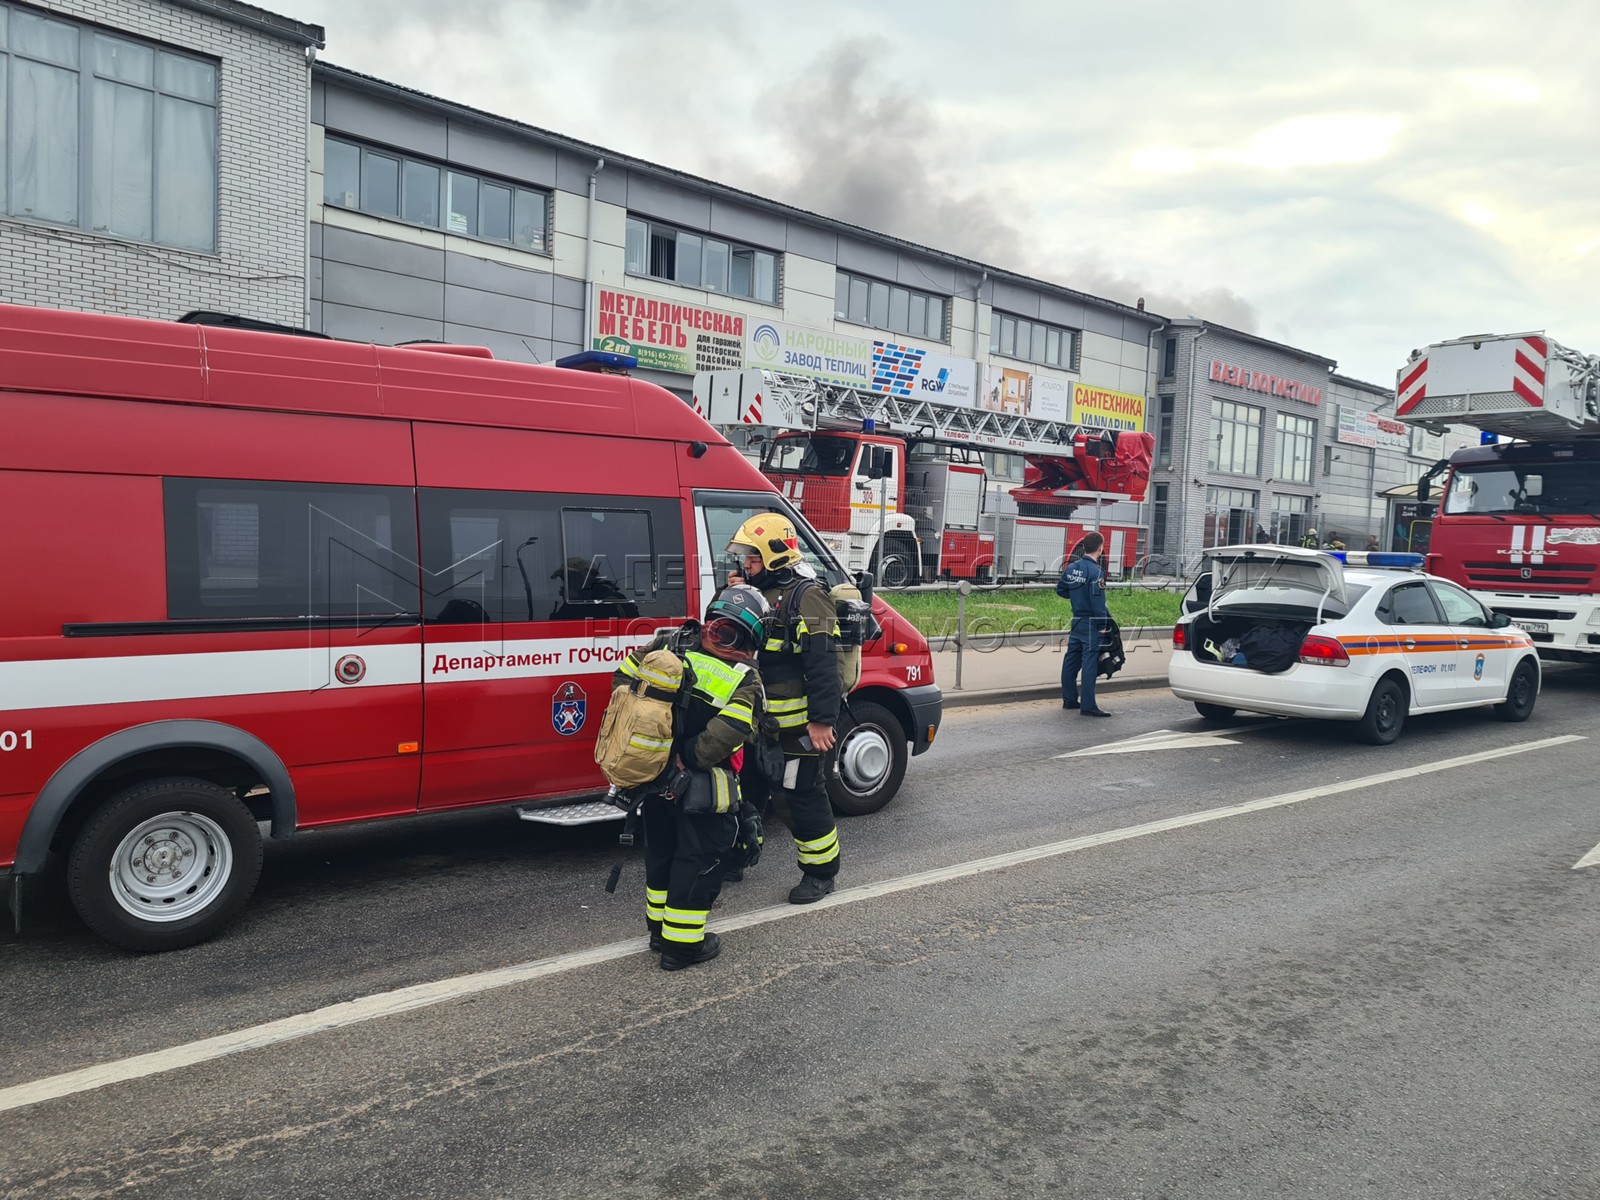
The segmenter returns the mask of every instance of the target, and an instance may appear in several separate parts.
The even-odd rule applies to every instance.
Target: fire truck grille
[[[1515,619],[1545,621],[1562,621],[1575,619],[1577,615],[1574,611],[1524,606],[1522,605],[1510,606],[1503,604],[1496,604],[1493,610],[1497,613],[1502,613]]]
[[[1519,564],[1502,561],[1469,561],[1464,564],[1468,585],[1476,588],[1520,591],[1543,588],[1566,591],[1589,590],[1594,580],[1595,570],[1592,564],[1555,562]]]

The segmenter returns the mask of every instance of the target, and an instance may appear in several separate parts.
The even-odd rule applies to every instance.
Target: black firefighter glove
[[[759,811],[754,805],[744,801],[739,808],[736,848],[744,855],[744,867],[753,867],[758,863],[763,845],[763,825]]]

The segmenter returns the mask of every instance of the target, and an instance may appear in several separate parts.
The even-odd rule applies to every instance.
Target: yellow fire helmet
[[[803,558],[798,548],[798,535],[793,523],[784,515],[774,512],[758,513],[746,520],[734,534],[728,546],[728,551],[741,557],[750,554],[760,555],[765,571],[778,571],[797,563]]]

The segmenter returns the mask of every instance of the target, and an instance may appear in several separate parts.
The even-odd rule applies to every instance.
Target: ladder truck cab
[[[1597,403],[1600,358],[1578,353],[1539,333],[1476,335],[1436,343],[1416,352],[1397,376],[1397,418],[1437,431],[1449,424],[1468,424],[1496,437],[1433,465],[1418,484],[1418,501],[1437,503],[1426,569],[1463,585],[1528,632],[1546,660],[1593,661],[1600,652],[1600,408]]]
[[[1079,506],[1143,501],[1147,490],[1154,439],[1149,433],[1106,429],[896,397],[839,384],[755,370],[704,374],[696,378],[693,407],[716,427],[756,429],[765,441],[761,470],[797,506],[847,568],[870,570],[885,586],[901,586],[928,579],[1046,578],[1058,574],[1078,539],[1097,523],[1070,519]],[[1108,568],[1114,575],[1134,566],[1140,529],[1133,523],[1098,524],[1108,541]],[[1021,487],[990,479],[981,456],[984,450],[1023,456],[1027,465]]]

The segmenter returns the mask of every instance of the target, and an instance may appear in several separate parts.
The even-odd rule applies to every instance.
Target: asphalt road
[[[1533,720],[1509,726],[1478,712],[1417,719],[1392,748],[1355,745],[1344,726],[1246,720],[1211,728],[1163,689],[1117,695],[1115,721],[1089,721],[1044,702],[955,711],[888,810],[841,824],[846,860],[840,893],[811,909],[781,903],[796,874],[780,840],[712,914],[728,945],[716,963],[668,975],[643,951],[641,866],[632,860],[616,897],[602,891],[615,852],[610,829],[542,830],[502,813],[461,814],[303,837],[270,849],[261,888],[242,920],[213,943],[165,956],[127,957],[88,936],[53,883],[35,897],[28,936],[0,942],[0,1197],[588,1197],[1600,1197],[1600,866],[1571,869],[1600,842],[1600,674],[1553,667]],[[1059,757],[1106,743],[1138,740],[1153,750]],[[103,1086],[50,1082],[98,1065]],[[237,1030],[254,1048],[194,1046]]]

